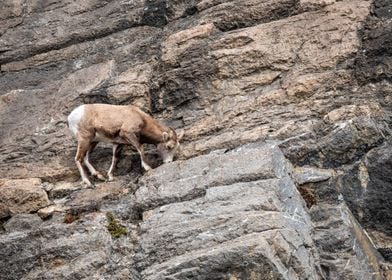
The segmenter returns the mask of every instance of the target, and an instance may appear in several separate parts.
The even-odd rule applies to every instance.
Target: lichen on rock
[[[108,212],[106,215],[108,221],[107,228],[113,238],[118,238],[122,236],[122,235],[126,235],[128,231],[126,227],[121,225],[119,222],[111,212]]]

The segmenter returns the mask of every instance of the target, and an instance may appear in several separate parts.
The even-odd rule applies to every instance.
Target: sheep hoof
[[[143,169],[147,172],[151,170],[152,169],[148,164],[142,163],[142,165]]]
[[[102,181],[106,181],[106,179],[102,174],[98,173],[97,174],[96,172],[95,177]]]
[[[83,181],[83,185],[87,187],[92,187],[93,185],[88,179],[84,179]]]

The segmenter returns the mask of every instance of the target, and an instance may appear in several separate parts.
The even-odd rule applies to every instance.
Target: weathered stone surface
[[[177,202],[197,197],[205,193],[208,188],[213,186],[226,185],[240,181],[253,181],[265,179],[271,179],[284,176],[283,154],[277,149],[273,149],[269,146],[265,146],[257,149],[247,148],[243,147],[233,151],[222,154],[214,153],[199,158],[195,158],[185,161],[180,161],[164,165],[150,175],[148,174],[139,180],[140,188],[135,192],[136,201],[144,207],[153,207],[173,202]],[[155,182],[165,182],[165,184],[157,188]],[[177,184],[184,182],[180,189]],[[238,152],[243,150],[243,154]]]
[[[7,232],[18,231],[22,231],[37,229],[42,222],[41,218],[34,214],[17,214],[5,223],[4,227]]]
[[[306,216],[303,221],[301,214],[293,213],[293,209],[286,209],[287,205],[280,205],[278,195],[274,194],[275,189],[280,183],[285,190],[291,186],[273,179],[264,181],[257,181],[250,183],[239,183],[227,186],[220,186],[209,188],[205,197],[191,201],[161,207],[149,214],[142,225],[141,245],[143,258],[140,264],[149,268],[142,274],[148,279],[158,279],[170,276],[181,279],[187,275],[207,280],[212,274],[216,278],[228,278],[232,275],[238,274],[261,277],[265,274],[271,274],[271,279],[282,277],[289,270],[288,275],[296,275],[300,278],[317,278],[313,262],[312,252],[306,252],[305,247],[311,246],[311,239],[305,232]],[[283,256],[291,255],[291,262],[296,263],[294,271],[290,271],[288,259]],[[221,267],[228,267],[225,271],[219,272]],[[268,201],[262,199],[267,192]],[[253,246],[253,253],[248,253]],[[235,208],[235,215],[231,212]],[[314,267],[308,270],[307,266]]]
[[[117,182],[113,182],[109,183],[105,183],[101,184],[94,188],[86,189],[81,190],[73,193],[70,199],[66,204],[66,206],[76,213],[88,211],[89,212],[99,210],[103,201],[106,200],[112,200],[118,198],[125,195],[129,192],[128,188],[124,187],[121,183]]]
[[[76,43],[97,38],[137,25],[141,18],[143,1],[118,2],[118,1],[103,2],[94,0],[81,3],[77,3],[70,1],[50,1],[43,3],[40,1],[33,0],[25,3],[21,1],[15,1],[10,5],[5,7],[2,13],[15,14],[24,18],[22,23],[11,28],[7,26],[8,20],[3,21],[6,25],[1,30],[2,36],[0,40],[0,45],[2,49],[0,60],[2,64],[9,61],[18,60],[55,49],[63,48]],[[26,28],[28,27],[34,27],[34,32]],[[90,28],[81,28],[86,25]]]
[[[49,222],[42,225],[37,229],[19,231],[2,234],[0,240],[0,271],[3,279],[79,279],[83,278],[96,279],[108,278],[117,279],[124,277],[128,279],[140,279],[136,271],[131,269],[132,259],[126,256],[133,247],[126,239],[119,243],[114,242],[106,228],[106,219],[104,213],[93,213],[71,224],[67,224],[55,222]]]
[[[369,117],[359,117],[337,122],[331,127],[325,128],[317,140],[312,132],[295,137],[283,142],[280,146],[284,151],[288,158],[297,164],[302,165],[311,165],[326,168],[336,168],[354,162],[364,156],[370,150],[376,147],[382,143],[390,133],[390,129],[387,123],[382,119],[376,119]]]
[[[383,272],[380,267],[380,260],[382,259],[367,237],[358,224],[345,203],[341,200],[336,202],[332,205],[328,203],[320,203],[310,211],[311,217],[315,227],[314,241],[319,249],[321,260],[321,266],[325,274],[326,279],[341,279],[343,274],[345,279],[383,279]]]
[[[58,213],[62,212],[62,213],[67,211],[68,209],[69,211],[69,207],[64,206],[60,204],[61,205],[51,205],[42,209],[38,210],[37,214],[40,218],[45,219],[46,219],[52,216],[57,212]]]
[[[167,277],[175,279],[193,278],[202,279],[229,279],[235,277],[246,279],[253,277],[257,279],[318,279],[322,274],[316,260],[316,251],[311,250],[313,226],[296,189],[288,174],[290,170],[276,145],[263,146],[251,145],[224,153],[214,153],[182,162],[164,165],[141,179],[142,186],[136,193],[136,200],[142,207],[151,206],[156,209],[144,211],[141,226],[139,249],[137,255],[137,266],[142,269],[143,279],[161,279]],[[354,273],[362,265],[354,262],[346,266],[337,265],[333,268],[340,273]],[[358,249],[349,253],[350,258],[366,263],[367,254]],[[350,233],[347,224],[343,224],[340,229]],[[335,248],[338,255],[348,247]],[[375,268],[370,266],[367,269],[371,275]],[[330,256],[328,253],[321,257],[327,261]],[[354,242],[355,238],[350,236],[350,242]],[[345,259],[338,259],[343,263]]]
[[[8,180],[6,179],[0,180],[0,218],[2,218],[18,214],[35,212],[41,208],[48,206],[50,202],[46,193],[42,187],[41,180],[37,178],[32,178],[30,179]]]
[[[248,192],[249,204],[269,208],[267,196],[277,199],[266,183],[281,184],[271,159],[281,160],[268,149],[261,151],[266,154],[259,159],[243,150],[239,152],[240,162],[232,162],[232,149],[246,143],[262,140],[278,140],[280,149],[296,168],[331,169],[331,178],[324,174],[315,182],[307,177],[300,188],[315,224],[312,249],[315,262],[320,262],[322,270],[317,275],[357,277],[366,250],[356,251],[349,247],[360,239],[334,208],[343,199],[386,260],[390,260],[391,236],[388,217],[389,155],[391,132],[392,95],[391,72],[391,2],[384,0],[276,0],[201,0],[72,1],[4,0],[0,5],[0,178],[39,178],[48,186],[57,186],[47,190],[51,199],[63,198],[41,211],[45,229],[50,222],[63,233],[74,223],[82,222],[92,231],[93,224],[84,223],[85,212],[113,212],[129,228],[148,228],[163,243],[171,240],[153,230],[161,221],[172,233],[171,217],[179,206],[195,207],[201,211],[197,223],[213,214],[243,217],[243,208],[224,209],[212,194],[214,190],[236,194],[235,189],[267,191],[257,202]],[[285,257],[269,255],[264,249],[268,242],[258,241],[275,231],[246,233],[238,229],[234,232],[235,240],[222,233],[234,224],[234,217],[218,227],[212,218],[211,225],[218,240],[206,240],[216,251],[212,252],[197,241],[187,224],[183,228],[189,237],[178,237],[178,250],[182,252],[188,248],[181,240],[188,238],[190,251],[176,256],[164,250],[165,244],[155,244],[163,250],[155,253],[146,232],[131,231],[127,237],[141,242],[138,250],[128,243],[121,248],[131,258],[137,256],[140,262],[136,264],[123,255],[107,261],[106,253],[91,254],[94,265],[66,260],[62,271],[63,256],[46,272],[39,268],[30,278],[141,278],[167,274],[177,278],[212,273],[218,267],[227,269],[218,273],[217,279],[253,279],[260,275],[279,278],[282,272],[276,263]],[[58,182],[74,182],[80,179],[73,160],[77,145],[67,129],[66,116],[77,105],[94,102],[137,105],[176,128],[184,128],[186,132],[180,157],[184,161],[166,165],[143,176],[139,158],[131,149],[125,148],[116,173],[121,187],[97,184],[97,190],[76,190],[78,183],[60,186]],[[111,154],[110,145],[100,145],[90,157],[100,172],[109,169]],[[250,247],[258,250],[244,255],[250,268],[245,269],[240,254]],[[147,147],[147,153],[152,165],[159,166],[157,155]],[[274,261],[256,267],[255,259],[271,257]],[[63,211],[69,211],[71,225],[63,225]],[[376,268],[364,261],[365,275]],[[237,206],[237,199],[227,194],[226,201]],[[290,270],[286,278],[294,278],[302,272]],[[282,222],[284,229],[275,232],[289,230],[283,219],[277,221],[271,218],[271,223]],[[190,271],[175,265],[177,259],[186,264]],[[146,255],[162,263],[146,264]],[[211,205],[212,213],[203,212],[202,204]],[[325,213],[323,222],[314,221],[318,213]],[[249,230],[258,230],[266,224],[255,223]],[[164,207],[163,220],[158,220],[160,207]],[[193,214],[181,213],[177,217],[184,219]],[[211,161],[211,169],[198,168]],[[218,150],[205,157],[192,158]],[[222,259],[226,252],[230,256],[227,261]],[[241,161],[250,161],[245,169]],[[228,244],[229,254],[221,244]]]
[[[83,186],[81,184],[77,183],[66,182],[62,181],[64,182],[59,182],[55,184],[49,184],[49,185],[44,188],[48,192],[50,200],[51,199],[60,199],[64,197],[69,195],[75,191],[81,189]]]
[[[148,98],[149,92],[149,83],[151,76],[153,64],[144,64],[142,65],[138,65],[120,74],[115,80],[112,86],[108,88],[108,96],[116,103],[120,103],[129,102],[131,99],[133,104],[147,111],[150,109],[151,104]]]
[[[325,162],[319,158],[310,161],[315,153],[325,153],[315,144],[326,135],[323,131],[332,131],[336,122],[325,125],[322,120],[331,112],[347,105],[363,106],[363,99],[379,107],[379,114],[368,121],[386,136],[383,120],[385,113],[376,94],[355,91],[350,70],[351,60],[360,46],[358,31],[369,11],[369,1],[317,1],[309,8],[305,1],[271,1],[254,0],[250,1],[201,1],[189,3],[161,1],[155,5],[150,1],[143,2],[122,3],[115,9],[116,4],[91,3],[84,5],[71,4],[47,6],[28,8],[27,18],[36,16],[35,11],[41,11],[41,21],[51,22],[49,29],[55,26],[51,14],[61,13],[61,19],[72,9],[79,17],[74,22],[66,21],[62,27],[65,31],[57,31],[45,41],[44,31],[36,40],[47,42],[48,50],[35,55],[33,51],[23,60],[18,59],[21,49],[8,50],[1,55],[10,59],[2,65],[1,117],[6,120],[1,130],[8,132],[0,140],[1,149],[8,152],[2,156],[1,175],[21,178],[38,176],[53,179],[67,179],[76,176],[73,160],[75,143],[65,126],[65,116],[73,108],[83,102],[133,103],[156,112],[157,117],[169,119],[172,124],[186,128],[186,141],[181,152],[185,158],[219,148],[236,146],[247,142],[268,138],[286,139],[306,133],[312,134],[302,151],[295,150],[297,143],[290,142],[289,158],[301,163],[329,166],[342,155],[327,154]],[[162,32],[153,27],[136,25],[117,32],[111,28],[124,18],[126,8],[140,14],[141,21],[162,16],[165,26]],[[354,134],[359,138],[351,150],[360,155],[384,139],[382,134],[367,140],[367,134]],[[95,33],[94,41],[87,39],[92,30],[78,30],[72,35],[81,14],[85,23],[91,17],[95,17],[92,23],[98,31],[107,26],[106,36],[100,36],[101,32]],[[108,25],[109,18],[103,18],[102,24],[94,25],[96,14],[105,15],[108,11],[116,20]],[[6,35],[17,37],[21,29],[31,23],[27,21],[14,29],[10,28]],[[73,36],[83,38],[76,44],[57,43]],[[340,135],[333,134],[326,139],[327,144]],[[109,162],[109,152],[98,161]],[[335,165],[346,164],[353,157],[348,157]],[[222,32],[239,27],[249,27],[229,32]],[[7,118],[11,111],[19,117]],[[125,21],[131,22],[135,19],[132,14]],[[353,153],[345,149],[340,153]]]
[[[151,171],[139,179],[139,188],[133,196],[121,181],[100,184],[94,189],[78,190],[71,194],[65,204],[71,217],[64,216],[61,212],[56,212],[51,219],[46,220],[37,228],[25,228],[0,235],[1,273],[9,279],[54,279],[114,277],[123,277],[133,279],[160,279],[169,277],[175,279],[193,278],[202,279],[229,279],[235,277],[241,279],[321,279],[325,273],[332,275],[344,273],[355,275],[360,260],[368,273],[380,272],[365,260],[369,255],[361,249],[351,251],[346,258],[342,258],[333,266],[319,266],[328,262],[332,254],[340,255],[348,246],[335,247],[333,252],[324,253],[330,235],[318,237],[318,233],[306,211],[305,205],[290,176],[292,170],[276,144],[259,144],[255,143],[229,151],[220,151],[188,160],[166,164]],[[127,229],[127,235],[115,240],[110,237],[105,225],[106,219],[104,213],[96,211],[112,212]],[[339,230],[350,233],[349,226],[342,222]],[[8,257],[16,248],[24,248],[13,258]],[[345,260],[353,260],[352,264],[343,266]],[[356,240],[350,234],[349,243]],[[325,217],[339,215],[327,213]],[[373,260],[378,266],[378,257]]]

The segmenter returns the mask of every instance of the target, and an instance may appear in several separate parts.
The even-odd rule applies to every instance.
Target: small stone
[[[299,167],[295,169],[293,176],[296,182],[300,185],[302,185],[308,183],[314,183],[328,180],[330,178],[333,176],[334,172],[333,170],[326,169],[322,169],[310,167]]]
[[[4,227],[7,232],[16,231],[31,230],[37,228],[42,222],[42,221],[37,215],[33,214],[18,214],[14,216],[6,223],[5,223]]]
[[[59,205],[53,205],[46,207],[39,210],[38,211],[37,213],[40,218],[45,219],[50,217],[56,212],[65,212],[66,208]]]
[[[62,198],[81,188],[81,185],[68,182],[59,182],[50,190],[49,195],[49,196],[51,199],[55,199]]]

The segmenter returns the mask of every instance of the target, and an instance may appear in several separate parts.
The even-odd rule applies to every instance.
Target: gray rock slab
[[[222,185],[228,185],[238,182],[248,182],[265,179],[278,178],[284,176],[286,165],[282,152],[274,145],[270,146],[260,144],[256,147],[248,146],[222,154],[212,154],[201,156],[184,161],[179,161],[161,166],[149,174],[143,177],[139,182],[142,186],[135,192],[136,200],[143,208],[147,208],[174,202],[191,199],[205,194],[206,189],[210,187]]]
[[[143,214],[143,221],[140,225],[141,232],[136,260],[138,268],[142,270],[142,276],[146,279],[180,279],[196,277],[195,279],[228,279],[239,276],[260,279],[318,279],[317,253],[312,249],[313,243],[311,236],[312,225],[308,216],[304,209],[304,203],[289,175],[290,169],[282,154],[275,144],[253,144],[223,153],[202,156],[180,163],[162,166],[141,179],[144,185],[136,193],[136,200],[147,209]]]

